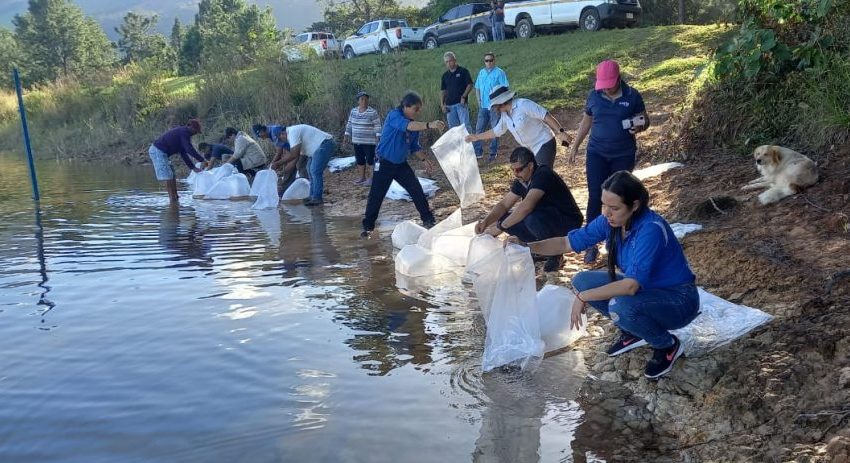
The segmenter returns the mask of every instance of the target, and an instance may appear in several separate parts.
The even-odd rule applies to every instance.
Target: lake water
[[[42,162],[37,166],[43,197],[38,212],[32,199],[24,158],[0,154],[0,260],[0,462],[491,462],[584,461],[585,455],[574,455],[570,447],[583,415],[574,397],[586,374],[581,351],[571,351],[546,359],[533,377],[481,373],[480,362],[485,337],[483,321],[469,288],[456,284],[413,292],[397,288],[390,240],[359,240],[359,218],[326,217],[320,209],[286,206],[277,211],[252,212],[248,202],[193,201],[183,193],[181,208],[172,210],[150,167]]]

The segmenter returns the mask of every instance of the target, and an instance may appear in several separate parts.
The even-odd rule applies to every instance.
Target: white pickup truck
[[[527,38],[532,37],[536,28],[551,28],[578,27],[587,31],[596,31],[603,27],[636,27],[639,23],[642,9],[638,0],[526,0],[506,3],[504,8],[506,29],[513,32],[517,38]]]
[[[393,50],[401,48],[418,48],[422,46],[425,27],[409,27],[405,19],[382,19],[369,22],[361,27],[356,33],[345,40],[342,49],[344,58],[349,59],[359,55],[374,53],[386,54]]]

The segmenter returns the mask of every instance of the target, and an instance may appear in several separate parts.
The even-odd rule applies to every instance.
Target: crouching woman
[[[680,342],[670,331],[686,326],[698,315],[699,299],[694,277],[681,247],[668,223],[659,215],[649,208],[649,195],[644,185],[628,171],[619,171],[610,176],[602,185],[602,214],[583,228],[571,231],[566,238],[559,237],[528,244],[533,252],[545,255],[556,255],[566,252],[578,253],[605,240],[608,253],[608,271],[582,271],[573,278],[573,285],[577,292],[572,308],[571,325],[578,327],[581,322],[581,315],[588,304],[613,321],[621,330],[620,338],[608,351],[609,356],[615,356],[648,344],[655,350],[645,369],[645,377],[657,378],[669,372],[684,350]]]

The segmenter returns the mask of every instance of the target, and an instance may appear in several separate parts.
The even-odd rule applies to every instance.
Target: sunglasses
[[[512,168],[516,175],[520,173],[527,167],[530,162],[530,161],[520,166],[522,167],[514,167]]]
[[[484,59],[484,62],[494,62],[494,59]]]

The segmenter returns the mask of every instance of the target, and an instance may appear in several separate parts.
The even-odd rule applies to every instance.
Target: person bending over
[[[486,231],[495,236],[505,232],[525,242],[533,242],[564,235],[582,225],[583,217],[569,189],[561,177],[548,166],[538,166],[531,150],[520,146],[511,153],[510,162],[516,177],[510,189],[485,218],[476,224],[476,233],[480,234]],[[562,263],[563,255],[555,255],[548,258],[544,266],[544,271],[557,271]]]
[[[669,331],[684,327],[697,317],[700,303],[694,276],[681,247],[668,223],[649,207],[649,195],[644,185],[628,171],[619,171],[610,176],[602,185],[602,214],[583,228],[571,231],[566,237],[559,237],[528,244],[532,252],[547,255],[557,255],[566,252],[580,252],[605,240],[608,253],[608,271],[582,271],[573,278],[573,285],[577,292],[572,308],[571,326],[580,327],[582,314],[588,304],[613,321],[621,330],[620,338],[608,350],[608,356],[615,356],[648,344],[655,350],[645,367],[646,378],[657,378],[669,372],[683,352],[682,343]]]

